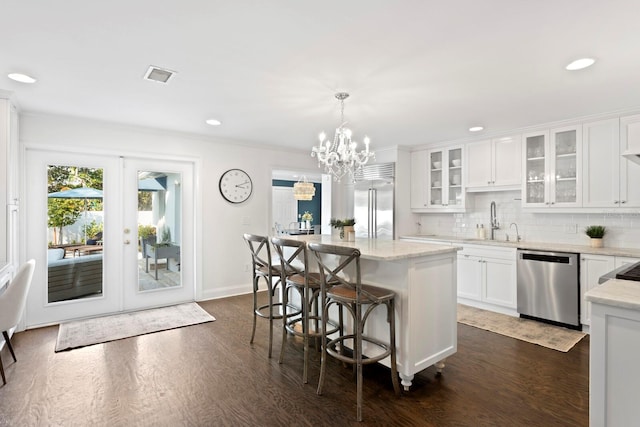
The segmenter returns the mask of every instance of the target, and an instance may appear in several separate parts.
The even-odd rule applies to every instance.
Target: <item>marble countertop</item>
[[[592,289],[585,293],[586,300],[595,303],[605,304],[606,305],[640,311],[640,282],[626,280],[612,279],[597,287]]]
[[[417,234],[401,236],[402,239],[433,240],[444,241],[461,244],[474,244],[516,248],[557,252],[581,253],[599,255],[618,256],[633,257],[640,258],[640,249],[636,248],[623,248],[611,247],[595,248],[585,245],[574,245],[561,243],[539,242],[533,242],[525,241],[517,242],[468,238],[462,238],[453,236],[431,235],[422,235]]]
[[[299,236],[288,236],[288,238],[310,242],[357,248],[361,253],[361,257],[365,259],[389,261],[444,254],[456,252],[462,248],[454,246],[431,245],[423,243],[417,243],[400,240],[388,240],[356,238],[356,240],[351,242],[334,237],[330,235],[303,235]]]

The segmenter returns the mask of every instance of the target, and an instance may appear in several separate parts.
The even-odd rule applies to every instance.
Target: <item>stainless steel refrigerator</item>
[[[356,238],[394,239],[394,185],[395,163],[387,163],[366,166],[356,174],[354,188],[354,215],[356,222],[354,227]]]

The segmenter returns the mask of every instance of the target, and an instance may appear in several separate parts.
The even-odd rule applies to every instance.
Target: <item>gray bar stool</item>
[[[322,323],[327,321],[330,306],[334,304],[347,310],[353,318],[353,333],[343,333],[327,341],[326,324],[322,328],[323,334],[322,339],[323,347],[320,377],[317,393],[321,395],[326,371],[327,356],[331,356],[343,362],[353,364],[356,369],[357,393],[357,419],[362,422],[362,369],[363,365],[377,362],[390,356],[392,383],[396,394],[400,394],[396,361],[395,328],[395,295],[393,291],[361,283],[360,254],[359,249],[314,243],[309,243],[308,248],[314,255],[321,272],[321,301],[323,301]],[[376,338],[363,333],[366,321],[372,312],[379,306],[386,306],[389,326],[389,344]],[[364,358],[362,352],[363,341],[378,347],[383,351],[379,354]],[[344,354],[345,342],[352,342],[352,356]],[[353,274],[353,266],[355,266],[355,276],[349,280],[345,270]],[[326,284],[336,280],[339,284],[330,287]],[[336,345],[340,345],[340,350],[336,350]]]
[[[271,358],[272,354],[273,330],[273,321],[277,319],[282,319],[283,317],[278,310],[284,308],[282,303],[274,302],[274,297],[278,289],[282,286],[286,286],[286,282],[282,282],[281,275],[280,266],[272,263],[271,251],[268,237],[249,234],[244,234],[244,239],[247,243],[251,252],[253,268],[252,271],[253,295],[253,322],[252,333],[250,343],[254,342],[256,327],[256,320],[258,316],[269,320],[269,348],[268,357]],[[258,307],[257,295],[259,288],[259,282],[262,277],[267,287],[268,303]]]
[[[308,271],[308,255],[305,242],[292,239],[273,237],[271,242],[280,260],[280,270],[288,274],[282,274],[281,280],[286,284],[283,288],[282,302],[286,306],[290,305],[289,290],[297,288],[301,299],[301,316],[297,316],[297,313],[284,313],[283,319],[282,342],[279,363],[283,363],[287,332],[303,338],[304,352],[303,383],[308,383],[309,340],[313,338],[317,341],[322,335],[323,324],[321,320],[319,304],[321,273]],[[334,322],[327,320],[327,324],[332,328],[326,334],[332,334],[338,331],[339,326]]]

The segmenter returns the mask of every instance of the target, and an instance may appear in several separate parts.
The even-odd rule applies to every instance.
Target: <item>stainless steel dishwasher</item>
[[[579,253],[548,252],[525,250],[517,250],[517,310],[521,317],[526,317],[549,321],[569,326],[576,329],[580,329],[579,310]]]

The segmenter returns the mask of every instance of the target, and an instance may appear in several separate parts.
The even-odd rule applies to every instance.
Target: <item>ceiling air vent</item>
[[[177,73],[168,69],[164,69],[154,66],[150,66],[145,74],[144,79],[161,83],[167,84],[172,77]]]

